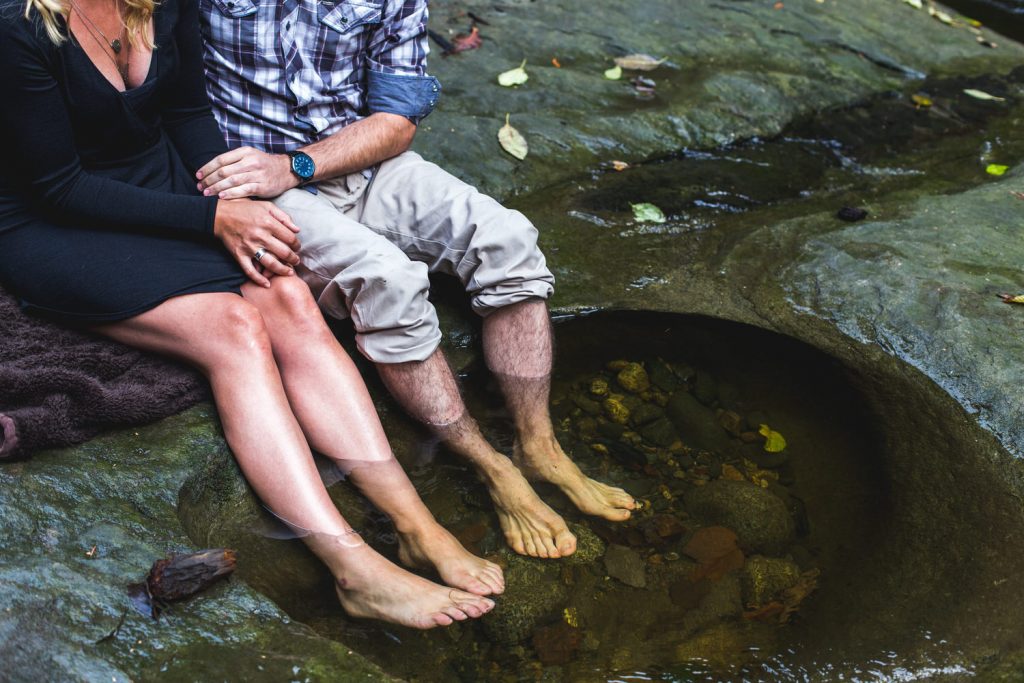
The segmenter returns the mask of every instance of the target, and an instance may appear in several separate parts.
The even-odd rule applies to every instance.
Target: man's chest
[[[201,20],[207,52],[212,51],[218,61],[223,61],[235,69],[278,70],[293,73],[305,72],[328,73],[340,71],[351,72],[357,70],[382,19],[384,0],[285,0],[281,2],[254,0],[200,0]]]

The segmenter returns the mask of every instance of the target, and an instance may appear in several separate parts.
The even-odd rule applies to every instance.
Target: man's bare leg
[[[515,423],[517,437],[516,462],[528,476],[556,484],[582,512],[615,521],[627,520],[635,506],[635,500],[626,492],[586,477],[564,452],[556,439],[549,411],[550,379],[553,357],[553,337],[546,302],[531,300],[504,307],[485,318],[483,330],[484,353],[489,367],[498,379]]]
[[[495,504],[500,523],[508,543],[517,553],[538,557],[551,558],[566,556],[575,551],[576,541],[563,519],[541,500],[514,464],[505,456],[495,451],[482,435],[474,419],[468,414],[456,381],[442,352],[438,349],[427,360],[392,364],[378,363],[377,367],[386,386],[411,416],[429,426],[452,451],[469,461],[481,476]]]

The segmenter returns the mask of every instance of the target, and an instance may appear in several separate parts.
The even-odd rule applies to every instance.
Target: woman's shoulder
[[[38,11],[34,9],[26,14],[27,4],[25,0],[0,0],[0,41],[14,40],[26,47],[33,47],[44,51],[53,46],[53,42],[49,39],[43,22],[40,18]]]

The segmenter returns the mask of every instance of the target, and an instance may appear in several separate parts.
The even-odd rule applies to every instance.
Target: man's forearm
[[[313,180],[323,180],[363,170],[405,152],[412,142],[417,126],[404,116],[385,113],[377,113],[346,126],[340,131],[300,150],[312,157],[317,168]]]

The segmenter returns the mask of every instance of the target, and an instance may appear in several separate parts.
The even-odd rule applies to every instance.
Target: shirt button
[[[235,3],[232,1],[230,1],[226,3],[228,8],[233,8],[235,7]]]
[[[285,28],[289,30],[290,30],[291,26],[291,22],[290,20],[285,23]]]
[[[348,18],[344,17],[343,17],[340,19],[341,23],[345,24],[348,23]]]

